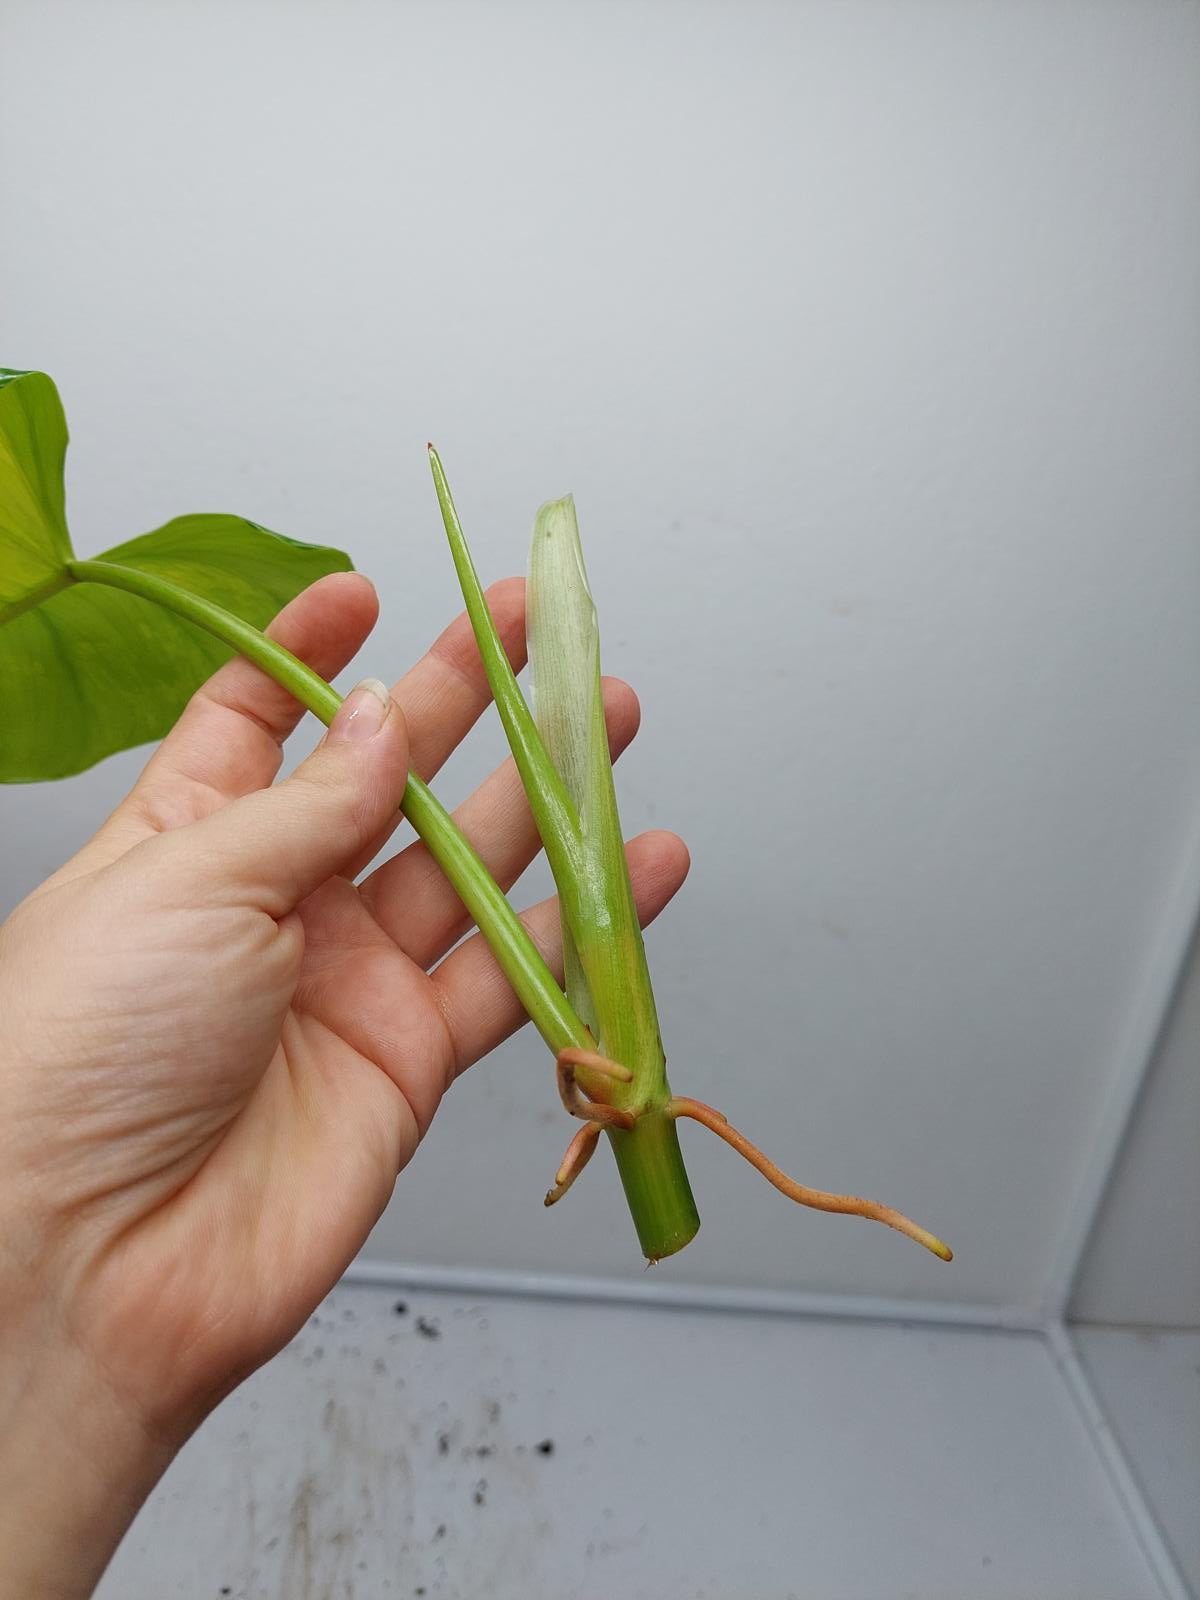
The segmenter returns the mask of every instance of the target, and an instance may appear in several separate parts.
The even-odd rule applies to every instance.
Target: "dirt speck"
[[[446,1523],[439,1523],[436,1528],[433,1536],[434,1540],[439,1540],[445,1537],[447,1530]]]
[[[438,1454],[442,1456],[448,1455],[450,1448],[450,1436],[446,1433],[442,1433],[438,1435],[437,1444]]]
[[[408,1310],[408,1306],[406,1302],[402,1300],[397,1300],[393,1306],[393,1313],[398,1316],[403,1316],[407,1314]]]
[[[437,1323],[422,1316],[418,1316],[415,1324],[417,1332],[424,1338],[435,1340],[441,1338],[441,1328]]]
[[[547,1457],[552,1456],[555,1452],[556,1447],[555,1442],[551,1439],[547,1438],[539,1442],[535,1447],[537,1452],[541,1455]]]

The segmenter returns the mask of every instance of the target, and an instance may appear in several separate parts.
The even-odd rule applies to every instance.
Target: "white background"
[[[1115,1081],[1128,1069],[1129,1016],[1160,980],[1157,951],[1200,801],[1198,592],[1197,9],[1185,4],[914,4],[7,5],[0,69],[3,362],[54,374],[72,426],[68,511],[83,555],[189,510],[235,510],[294,536],[341,543],[379,584],[385,612],[360,671],[397,677],[458,606],[422,449],[439,441],[483,573],[520,571],[536,505],[575,490],[610,670],[633,680],[645,703],[643,733],[618,775],[627,831],[668,824],[689,839],[696,867],[649,942],[675,1087],[714,1102],[806,1181],[891,1200],[952,1240],[959,1258],[947,1268],[881,1228],[794,1211],[706,1135],[686,1142],[705,1227],[686,1255],[658,1270],[677,1279],[1035,1307],[1046,1293]],[[607,1159],[550,1215],[539,1202],[567,1135],[544,1048],[527,1033],[457,1086],[370,1249],[407,1262],[638,1275],[642,1263]],[[5,907],[80,842],[138,767],[134,755],[65,784],[0,792]],[[1185,1212],[1174,1209],[1175,1233],[1131,1229],[1085,1280],[1087,1314],[1100,1319],[1200,1321]],[[1166,1196],[1195,1181],[1194,1117],[1151,1115],[1148,1101],[1131,1154]],[[436,785],[452,803],[501,751],[491,726]]]

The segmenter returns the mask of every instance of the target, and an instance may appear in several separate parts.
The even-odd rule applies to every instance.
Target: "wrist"
[[[174,1453],[167,1441],[155,1438],[112,1390],[87,1355],[54,1325],[54,1315],[44,1307],[0,1320],[0,1600],[81,1600],[91,1594],[127,1527]]]

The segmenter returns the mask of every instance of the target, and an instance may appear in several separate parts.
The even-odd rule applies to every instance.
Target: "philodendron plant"
[[[780,1191],[802,1205],[877,1219],[949,1260],[944,1243],[887,1206],[807,1188],[791,1180],[710,1107],[670,1092],[653,993],[626,864],[601,698],[598,630],[571,499],[552,501],[539,511],[534,530],[527,609],[536,717],[527,706],[487,608],[440,461],[431,446],[432,474],[453,558],[485,669],[557,885],[562,923],[565,994],[497,883],[427,785],[410,773],[401,808],[468,909],[553,1056],[563,1106],[580,1124],[545,1200],[550,1206],[568,1190],[605,1133],[612,1147],[642,1249],[650,1262],[682,1250],[700,1227],[676,1132],[680,1118],[701,1122],[743,1155]],[[0,369],[0,780],[33,781],[76,774],[108,754],[165,735],[193,691],[233,652],[246,656],[328,725],[341,701],[331,686],[261,631],[276,611],[319,576],[352,566],[340,551],[294,542],[229,514],[185,516],[86,561],[74,555],[66,524],[63,476],[67,431],[57,390],[46,374]]]

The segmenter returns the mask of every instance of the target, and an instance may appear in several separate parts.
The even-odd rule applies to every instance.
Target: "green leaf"
[[[67,432],[55,385],[45,374],[0,371],[0,781],[33,781],[73,775],[113,752],[163,737],[197,687],[234,652],[228,646],[139,596],[72,578],[62,476]],[[101,560],[149,572],[220,605],[259,628],[300,591],[328,572],[351,569],[350,559],[338,550],[296,543],[235,515],[205,514],[181,517],[104,553]]]
[[[0,368],[0,620],[36,602],[36,597],[64,583],[64,568],[72,553],[64,513],[63,468],[67,439],[66,423],[55,385],[45,374]]]

